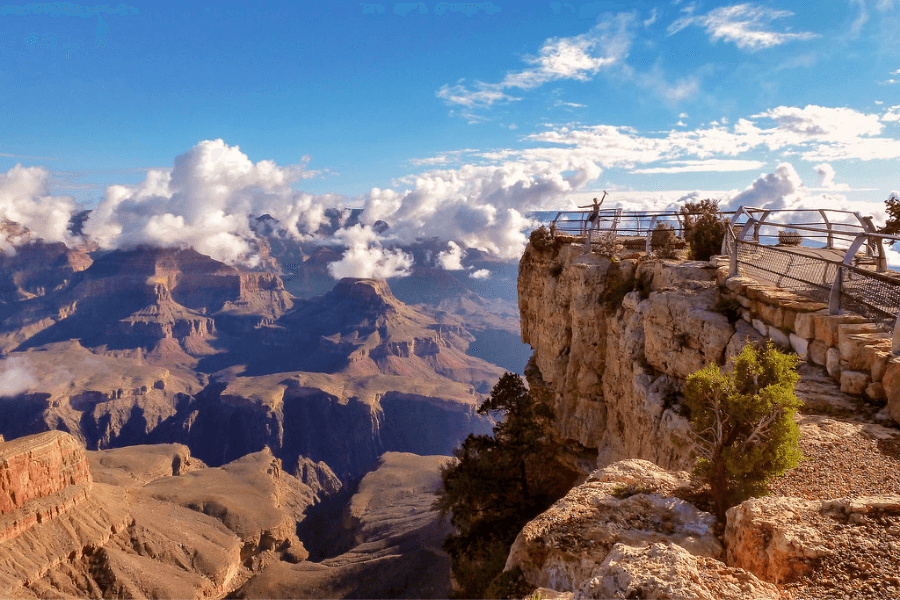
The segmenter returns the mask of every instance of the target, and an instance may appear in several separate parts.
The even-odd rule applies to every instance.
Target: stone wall
[[[0,543],[13,538],[37,524],[53,518],[86,499],[93,484],[84,450],[71,435],[58,431],[52,431],[0,443]]]
[[[875,402],[886,402],[890,416],[900,423],[900,358],[891,353],[892,335],[865,317],[851,314],[829,315],[826,304],[811,301],[793,293],[761,284],[750,278],[739,276],[728,276],[728,266],[719,266],[718,281],[725,296],[736,300],[742,308],[740,317],[761,335],[768,338],[782,348],[792,350],[809,362],[825,367],[829,375],[839,383],[843,392],[866,397]]]

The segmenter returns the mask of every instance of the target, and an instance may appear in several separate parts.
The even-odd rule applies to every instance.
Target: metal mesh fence
[[[738,265],[740,273],[761,282],[798,293],[820,302],[827,302],[838,265],[834,262],[811,256],[795,253],[779,248],[743,242],[736,242],[738,250]]]
[[[886,324],[892,326],[900,310],[900,277],[875,272],[849,265],[841,265],[841,308],[847,310],[864,315]]]
[[[900,310],[900,276],[879,273],[859,267],[779,248],[737,241],[729,235],[725,247],[737,244],[738,269],[740,273],[761,282],[794,292],[819,302],[828,303],[834,282],[839,270],[841,279],[840,308],[872,319],[891,328]]]
[[[849,265],[827,258],[829,251],[821,247],[824,243],[814,247],[773,246],[751,241],[737,241],[735,228],[727,227],[723,248],[725,255],[736,256],[738,271],[742,274],[763,283],[794,292],[818,302],[829,303],[835,279],[840,276],[840,309],[863,315],[891,327],[900,312],[900,273],[873,271],[857,264]],[[681,223],[676,213],[630,213],[615,209],[608,212],[601,211],[596,223],[588,224],[587,213],[558,213],[555,225],[561,231],[584,234],[592,224],[598,240],[604,236],[619,236],[626,246],[639,246],[649,233],[651,220],[655,217],[654,223],[665,223],[679,232]],[[826,222],[827,230],[806,230],[807,226],[820,226],[822,223],[766,223],[759,226],[771,228],[772,232],[756,230],[758,237],[777,239],[778,230],[792,226],[802,229],[803,237],[825,242],[851,242],[860,232],[862,227],[853,224]],[[878,234],[874,234],[863,248],[870,254]],[[872,258],[854,258],[862,263]],[[739,231],[743,224],[736,224]]]

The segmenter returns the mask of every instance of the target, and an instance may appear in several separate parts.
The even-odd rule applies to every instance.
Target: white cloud
[[[694,172],[729,172],[753,170],[759,169],[765,165],[763,161],[747,160],[732,160],[710,159],[708,160],[693,160],[673,161],[672,166],[638,169],[632,171],[633,173],[646,174],[664,174]]]
[[[877,135],[882,131],[883,126],[878,115],[861,113],[853,109],[840,107],[836,108],[809,105],[804,108],[780,106],[755,116],[771,118],[778,125],[778,129],[785,139],[794,134],[798,139],[816,137],[832,141],[850,141],[863,136]]]
[[[830,164],[824,163],[823,164],[815,165],[814,169],[820,178],[818,185],[823,188],[831,188],[835,186],[834,180],[835,172],[834,168]]]
[[[881,136],[885,125],[878,115],[862,113],[848,108],[833,108],[810,105],[803,108],[781,106],[747,118],[743,118],[728,126],[719,124],[688,131],[674,130],[664,134],[642,134],[630,128],[604,125],[575,128],[564,126],[528,136],[530,140],[569,148],[568,152],[584,161],[592,161],[602,167],[632,167],[637,164],[689,158],[706,159],[740,155],[755,149],[779,150],[800,154],[805,161],[822,162],[856,158],[861,160],[900,158],[900,140]],[[532,153],[553,154],[549,149],[532,149]],[[766,121],[774,125],[766,128]]]
[[[463,266],[461,262],[463,249],[452,240],[448,242],[449,250],[440,252],[437,258],[437,262],[444,270],[462,270]]]
[[[440,88],[436,95],[452,104],[456,104],[470,108],[481,106],[489,106],[500,101],[513,101],[521,99],[504,94],[501,90],[501,86],[497,84],[488,84],[481,82],[474,83],[477,89],[473,90],[465,86],[462,79],[456,84],[452,86],[446,84]]]
[[[73,199],[67,196],[51,196],[48,191],[50,173],[44,167],[26,167],[18,164],[4,174],[0,174],[0,220],[13,221],[29,230],[9,239],[0,236],[0,252],[15,253],[14,246],[34,239],[42,239],[49,242],[59,242],[70,243],[74,240],[68,230],[69,221],[76,205]]]
[[[584,108],[588,105],[578,103],[566,102],[561,100],[557,100],[554,104],[555,107]]]
[[[695,15],[690,11],[686,11],[686,15],[673,22],[668,29],[669,35],[674,34],[691,25],[702,26],[713,41],[722,40],[735,43],[739,48],[754,51],[779,45],[794,40],[808,40],[818,36],[810,32],[791,33],[772,31],[768,26],[774,20],[792,16],[792,12],[775,10],[755,4],[746,3],[717,8],[702,16]]]
[[[868,22],[869,18],[868,11],[866,5],[866,0],[850,0],[850,4],[858,6],[858,12],[857,16],[851,24],[849,30],[852,37],[857,37],[860,33],[864,25]]]
[[[792,165],[788,163],[781,163],[773,173],[762,175],[743,191],[729,199],[728,203],[733,209],[740,205],[771,209],[784,208],[794,203],[800,197],[807,195],[807,191],[801,179]]]
[[[413,258],[408,254],[399,250],[388,250],[382,247],[378,239],[378,234],[370,228],[359,225],[339,230],[334,236],[343,241],[347,247],[340,261],[329,263],[328,269],[332,276],[337,279],[347,277],[385,279],[392,277],[403,277],[408,275],[413,264]]]
[[[492,106],[495,102],[518,100],[503,91],[512,88],[525,90],[535,88],[553,80],[568,79],[587,81],[600,70],[622,60],[628,53],[633,38],[634,15],[630,13],[622,13],[602,18],[589,32],[577,36],[548,39],[540,49],[537,56],[524,58],[531,68],[508,73],[500,83],[475,82],[472,86],[466,86],[464,80],[460,80],[454,85],[443,85],[436,95],[450,103],[470,108]]]
[[[469,277],[475,279],[486,279],[491,276],[491,272],[487,269],[481,269],[470,273]]]
[[[287,235],[300,237],[302,232],[314,232],[323,220],[324,209],[340,201],[333,197],[312,195],[296,191],[292,186],[295,181],[315,175],[302,164],[282,167],[267,159],[254,164],[237,146],[229,146],[220,139],[200,142],[189,151],[176,158],[172,171],[150,170],[144,181],[134,186],[113,185],[108,188],[104,199],[91,214],[83,230],[104,248],[127,248],[145,244],[164,247],[194,247],[197,251],[227,263],[253,263],[257,260],[248,241],[255,237],[250,227],[250,217],[268,214],[280,221]]]
[[[3,360],[0,369],[0,396],[14,396],[25,392],[34,387],[38,383],[36,379],[33,371],[30,367],[26,358],[19,356],[14,356]]]
[[[851,200],[841,193],[824,193],[814,194],[803,182],[792,165],[782,162],[773,173],[763,174],[742,191],[727,195],[719,207],[723,209],[733,210],[742,205],[768,209],[790,211],[823,209],[858,212],[862,216],[873,216],[876,226],[884,221],[886,216],[884,204],[867,201]],[[834,223],[849,223],[855,225],[859,223],[854,215],[844,212],[829,214],[829,220]],[[802,220],[811,221],[819,221],[820,217],[804,218],[796,213],[773,214],[770,218],[774,221]]]
[[[896,106],[892,106],[882,115],[881,120],[885,122],[900,122],[900,105]]]

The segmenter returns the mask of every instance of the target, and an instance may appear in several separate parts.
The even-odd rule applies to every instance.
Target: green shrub
[[[487,588],[484,594],[485,598],[500,599],[512,599],[527,598],[535,592],[535,587],[527,582],[520,567],[517,566],[509,571],[503,571],[493,579]]]
[[[530,238],[531,246],[540,251],[551,250],[557,249],[555,237],[551,231],[545,226],[543,225],[531,231]]]
[[[616,256],[618,241],[616,234],[611,232],[595,234],[592,238],[592,251],[593,251],[607,258],[613,262],[616,262],[617,258]]]
[[[900,233],[900,200],[894,196],[892,196],[887,200],[885,202],[887,215],[888,215],[885,226],[879,229],[880,233],[897,235],[896,234]],[[893,246],[893,241],[889,243]]]
[[[777,351],[770,341],[762,350],[748,344],[735,360],[733,372],[725,373],[714,363],[688,377],[685,389],[685,400],[693,427],[692,439],[697,457],[695,472],[709,481],[717,517],[723,522],[726,510],[748,498],[767,494],[767,480],[795,467],[802,456],[798,448],[799,430],[793,416],[802,404],[793,390],[799,377],[796,370],[800,358]]]
[[[684,226],[685,238],[690,248],[690,255],[693,260],[708,261],[712,255],[719,255],[727,224],[726,220],[719,215],[718,208],[718,200],[706,199],[696,202],[690,202],[681,207],[681,212],[684,216]]]
[[[651,235],[651,248],[659,257],[671,259],[676,257],[676,235],[673,227],[664,223],[658,223]]]
[[[786,230],[780,230],[778,234],[778,240],[779,244],[794,246],[801,244],[803,238],[799,231],[791,229]]]

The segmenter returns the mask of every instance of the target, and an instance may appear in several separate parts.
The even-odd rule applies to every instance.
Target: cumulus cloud
[[[303,164],[281,167],[266,159],[255,164],[236,146],[229,146],[220,139],[201,142],[176,159],[172,171],[150,170],[142,183],[134,186],[115,185],[108,188],[104,198],[85,224],[84,231],[104,248],[129,248],[144,244],[163,247],[193,247],[200,252],[227,263],[253,263],[256,258],[248,241],[254,237],[249,221],[250,217],[268,214],[280,221],[288,235],[299,237],[305,232],[315,231],[324,218],[324,210],[334,203],[335,199],[298,192],[291,186],[294,182],[313,175]]]
[[[487,269],[480,269],[470,273],[469,277],[475,279],[486,279],[491,276],[491,272]]]
[[[334,262],[328,265],[328,270],[334,278],[339,279],[346,277],[383,279],[394,277],[403,277],[408,275],[413,264],[413,257],[400,250],[388,250],[382,247],[376,232],[369,227],[356,225],[352,227],[339,230],[334,236],[343,241],[347,247],[340,261]]]
[[[530,68],[508,73],[501,82],[495,83],[476,82],[468,87],[463,79],[452,85],[443,85],[436,95],[451,104],[460,105],[469,108],[490,106],[496,102],[518,100],[503,91],[513,88],[526,90],[535,88],[552,81],[561,79],[588,80],[600,70],[622,60],[628,54],[632,41],[635,16],[630,13],[604,16],[588,33],[570,37],[548,39],[540,49],[537,56],[524,58]]]
[[[788,163],[781,163],[774,172],[761,175],[742,191],[728,194],[720,205],[721,209],[733,210],[740,206],[747,206],[777,210],[796,211],[800,210],[825,209],[848,212],[829,214],[829,220],[834,223],[845,223],[858,225],[860,221],[851,213],[855,212],[863,216],[872,216],[876,226],[884,223],[886,217],[885,204],[868,201],[850,200],[847,196],[837,193],[813,193],[804,183],[792,165]],[[798,220],[797,213],[773,214],[769,220],[778,221]],[[818,221],[819,217],[815,217],[807,221]]]
[[[773,47],[790,41],[811,39],[818,36],[810,32],[789,33],[773,31],[769,26],[772,21],[792,16],[793,12],[776,10],[763,6],[747,3],[717,8],[704,15],[693,15],[693,4],[685,15],[671,24],[668,29],[670,36],[692,25],[703,26],[713,42],[720,40],[733,43],[739,48],[752,51]]]
[[[437,258],[437,262],[444,270],[460,270],[464,268],[461,262],[463,250],[459,245],[452,241],[448,241],[449,250],[440,252]]]
[[[896,106],[892,106],[883,116],[882,114],[881,120],[887,122],[900,122],[900,105]],[[900,74],[900,71],[897,72]]]
[[[15,246],[33,239],[42,239],[49,242],[59,242],[70,243],[74,240],[68,230],[69,221],[76,205],[71,197],[51,196],[48,191],[49,173],[44,167],[25,167],[18,164],[4,174],[0,174],[0,220],[12,221],[28,229],[18,236],[0,237],[0,252],[15,253]]]
[[[3,361],[0,371],[0,396],[14,396],[25,392],[37,385],[37,380],[25,357],[10,357]]]
[[[796,199],[806,195],[807,191],[801,179],[792,165],[788,163],[781,163],[773,173],[765,174],[756,179],[749,187],[729,200],[728,204],[733,208],[743,205],[752,207],[776,209],[785,208],[795,203]]]
[[[837,187],[834,181],[835,171],[831,165],[827,163],[822,163],[824,164],[815,165],[814,169],[820,178],[818,184],[822,188],[829,188],[833,189]]]

